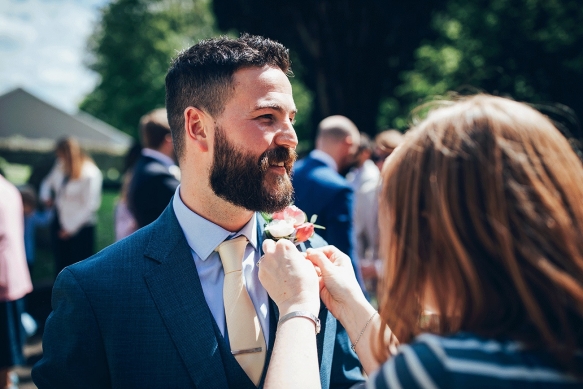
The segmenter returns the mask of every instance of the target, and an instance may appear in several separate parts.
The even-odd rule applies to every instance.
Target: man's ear
[[[207,152],[209,147],[208,123],[212,123],[212,119],[206,112],[194,107],[187,107],[184,112],[186,139],[187,142],[191,142],[202,151]]]
[[[350,135],[349,135],[344,138],[344,143],[350,146],[352,146],[355,142],[354,143],[354,138]]]

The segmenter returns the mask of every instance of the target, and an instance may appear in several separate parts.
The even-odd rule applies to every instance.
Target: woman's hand
[[[364,370],[369,374],[378,369],[379,364],[370,346],[371,340],[378,336],[381,322],[375,310],[366,299],[356,279],[350,258],[332,245],[316,249],[308,249],[306,254],[308,259],[314,263],[320,270],[321,276],[321,298],[328,309],[340,322],[346,330],[355,348]]]
[[[258,264],[260,281],[279,308],[280,319],[285,314],[295,311],[308,311],[318,317],[320,307],[319,284],[318,275],[313,265],[289,240],[281,239],[276,242],[268,239],[263,242],[264,255]],[[319,366],[314,323],[309,319],[302,317],[295,317],[278,325],[277,333],[267,374],[265,379],[264,388],[320,388]]]
[[[281,238],[278,242],[268,239],[263,242],[264,255],[259,264],[259,279],[280,310],[280,316],[293,311],[308,311],[318,317],[320,307],[319,284],[318,275],[312,263],[305,258],[290,241]]]
[[[320,269],[321,274],[320,289],[321,299],[332,314],[344,324],[347,319],[347,314],[351,313],[355,304],[362,305],[369,305],[355,276],[351,261],[349,257],[333,246],[328,246],[320,248],[307,250],[306,257],[316,266]]]

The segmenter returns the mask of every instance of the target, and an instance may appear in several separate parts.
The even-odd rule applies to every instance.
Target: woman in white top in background
[[[97,211],[101,203],[102,175],[99,169],[89,157],[83,153],[77,141],[73,138],[67,138],[58,142],[56,149],[57,160],[52,170],[42,182],[39,195],[46,205],[55,207],[55,218],[52,225],[53,245],[56,271],[57,275],[64,267],[89,257],[94,254],[95,238],[95,227],[97,219]]]

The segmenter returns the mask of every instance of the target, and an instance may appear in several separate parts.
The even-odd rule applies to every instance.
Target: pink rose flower
[[[275,220],[285,220],[291,223],[296,227],[306,222],[306,218],[304,212],[296,206],[292,205],[287,207],[282,211],[272,214],[272,218]]]
[[[307,241],[313,235],[315,230],[314,225],[315,224],[305,222],[300,225],[296,227],[296,241],[297,243],[301,243]]]
[[[314,234],[315,228],[324,228],[314,224],[316,220],[317,216],[313,215],[309,223],[307,220],[305,213],[296,206],[287,206],[284,210],[270,215],[264,213],[264,217],[268,222],[265,226],[265,231],[267,238],[275,240],[283,239],[287,239],[296,244],[304,242],[311,238]]]
[[[286,210],[282,210],[282,211],[274,213],[271,215],[273,220],[285,220],[285,215],[284,211]]]

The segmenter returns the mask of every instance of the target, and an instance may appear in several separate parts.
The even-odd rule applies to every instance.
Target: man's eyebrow
[[[273,109],[280,112],[285,112],[284,108],[280,105],[275,103],[271,104],[267,103],[268,104],[262,104],[256,105],[253,109],[253,111],[255,111],[263,109]],[[295,115],[297,113],[297,109],[294,108],[291,112]]]

